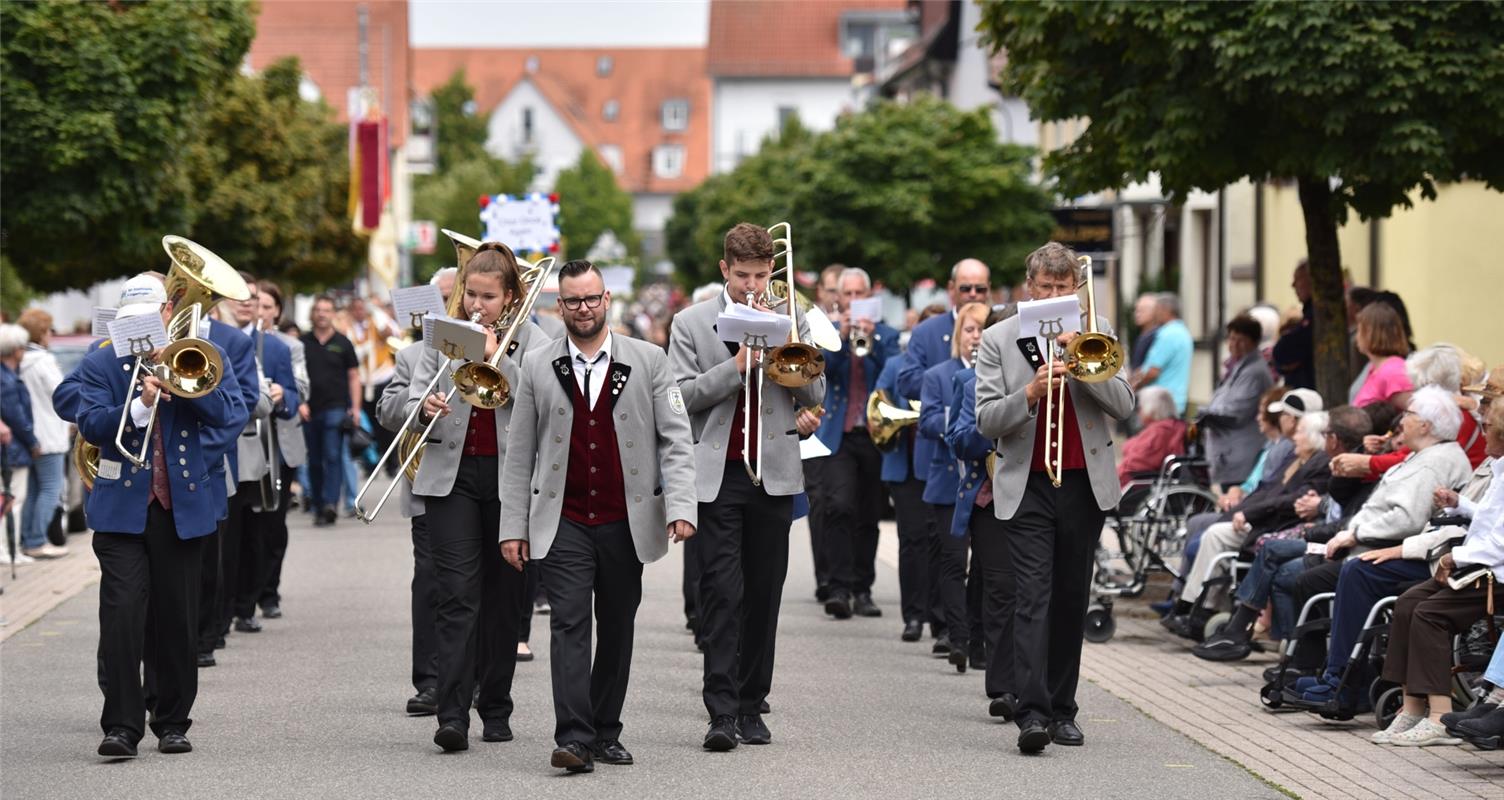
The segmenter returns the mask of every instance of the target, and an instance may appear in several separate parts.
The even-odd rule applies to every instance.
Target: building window
[[[689,105],[687,100],[678,99],[667,101],[663,103],[661,112],[663,128],[668,131],[682,131],[687,128],[689,112]]]
[[[597,76],[602,78],[609,77],[613,71],[614,61],[612,57],[608,55],[602,55],[597,58],[596,65],[596,70]]]
[[[619,145],[606,144],[600,146],[598,150],[598,154],[604,164],[617,174],[621,174],[624,167],[623,154]]]
[[[681,177],[684,163],[684,148],[679,145],[662,145],[654,148],[653,153],[653,167],[654,173],[658,178],[671,179]]]
[[[534,120],[533,109],[525,106],[522,110],[522,131],[521,136],[523,144],[531,144],[533,141],[534,127]]]
[[[618,100],[612,99],[607,101],[603,104],[602,115],[605,122],[615,122],[619,116],[620,106]]]
[[[535,56],[529,56],[525,61],[525,71],[530,74],[537,72],[540,66],[539,57]]]
[[[799,118],[798,109],[792,106],[779,106],[777,110],[778,126],[778,130],[781,131],[786,127],[791,120],[796,120]]]
[[[843,33],[842,52],[847,58],[855,58],[874,55],[877,44],[878,27],[874,22],[862,20],[851,20],[845,24]]]

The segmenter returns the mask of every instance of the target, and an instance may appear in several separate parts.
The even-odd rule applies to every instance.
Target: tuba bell
[[[890,451],[896,446],[898,436],[904,427],[916,424],[919,420],[918,402],[913,403],[914,409],[905,409],[893,404],[886,390],[878,389],[869,395],[866,411],[867,427],[873,444],[881,451]]]

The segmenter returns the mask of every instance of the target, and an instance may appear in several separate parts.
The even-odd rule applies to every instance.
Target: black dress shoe
[[[1195,646],[1192,650],[1193,655],[1204,660],[1219,662],[1236,661],[1246,659],[1251,652],[1252,648],[1249,640],[1229,634],[1219,634]]]
[[[1501,706],[1497,704],[1481,701],[1462,711],[1450,712],[1442,715],[1441,722],[1449,734],[1455,737],[1461,737],[1456,728],[1460,722],[1484,717]]]
[[[922,636],[923,628],[923,623],[918,621],[906,621],[900,640],[907,642],[914,642],[919,641]]]
[[[707,750],[718,752],[729,751],[737,746],[737,734],[735,722],[735,718],[729,715],[721,715],[714,718],[702,742],[702,747]]]
[[[595,759],[604,764],[621,766],[632,765],[634,761],[632,754],[624,747],[618,739],[606,739],[596,741],[590,748]]]
[[[985,670],[987,667],[987,660],[985,647],[981,645],[973,645],[970,649],[968,658],[971,669],[976,670]]]
[[[513,740],[513,734],[508,722],[499,720],[484,722],[482,740],[486,742],[508,742]]]
[[[989,704],[989,716],[1001,718],[1004,722],[1011,722],[1016,715],[1018,703],[1017,697],[1011,693],[1005,693],[1000,696],[991,700]]]
[[[1504,740],[1504,708],[1496,708],[1487,714],[1471,719],[1458,722],[1454,727],[1466,741],[1483,750],[1498,750]]]
[[[946,635],[940,635],[933,641],[931,652],[934,657],[945,657],[950,653],[951,649],[950,641]]]
[[[828,585],[821,584],[817,586],[815,593],[816,602],[823,603],[831,597],[831,591]]]
[[[882,617],[882,612],[872,599],[871,594],[867,592],[863,592],[855,595],[853,599],[852,610],[857,616],[866,617]]]
[[[431,687],[421,690],[406,702],[406,714],[413,716],[424,716],[436,714],[436,689]]]
[[[843,593],[833,593],[825,602],[824,607],[825,613],[839,620],[849,619],[852,615],[851,598]]]
[[[216,639],[213,650],[226,649],[227,643],[224,635],[219,635]]]
[[[961,648],[952,648],[948,654],[947,658],[950,664],[955,667],[956,671],[963,674],[966,672],[968,660],[966,653]]]
[[[1042,752],[1051,741],[1051,737],[1044,723],[1032,719],[1021,726],[1017,742],[1018,749],[1025,754],[1036,754]]]
[[[1084,735],[1074,720],[1060,720],[1050,724],[1048,731],[1051,741],[1055,744],[1063,746],[1082,746],[1084,742]]]
[[[588,773],[593,771],[593,756],[589,748],[577,742],[570,742],[553,750],[550,762],[552,767],[566,770],[572,773]]]
[[[114,729],[105,735],[97,750],[98,755],[110,758],[135,758],[138,754],[137,748],[130,733],[123,729]]]
[[[770,731],[759,715],[752,715],[744,714],[739,716],[737,723],[738,736],[743,743],[750,745],[763,745],[771,743],[772,737]]]
[[[158,750],[164,754],[180,754],[192,752],[193,748],[190,742],[182,732],[170,731],[159,737]]]
[[[433,738],[434,743],[446,752],[464,751],[468,749],[468,735],[467,731],[454,724],[445,724],[439,728]]]
[[[204,668],[216,666],[216,659],[212,651],[207,653],[198,653],[196,659],[196,666],[200,668]]]
[[[234,623],[234,631],[244,633],[257,633],[262,632],[263,627],[260,621],[254,617],[248,618],[237,618]]]
[[[759,703],[759,713],[764,715],[771,714],[771,708],[766,698]]]
[[[278,604],[273,604],[262,605],[262,617],[266,619],[278,619],[282,618],[283,614]]]

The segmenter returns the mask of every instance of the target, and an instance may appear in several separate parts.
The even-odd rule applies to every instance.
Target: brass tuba
[[[919,420],[919,402],[911,401],[912,409],[905,409],[893,404],[885,389],[878,389],[869,395],[866,411],[866,421],[871,440],[879,450],[890,451],[897,443],[897,437],[904,427],[916,424]]]
[[[1088,330],[1074,337],[1062,355],[1068,376],[1085,383],[1098,383],[1107,381],[1117,374],[1124,362],[1124,351],[1117,339],[1097,331],[1094,297],[1092,259],[1084,254],[1079,260],[1085,271],[1085,281],[1077,283],[1077,287],[1086,286]],[[1061,466],[1063,459],[1063,433],[1065,402],[1065,384],[1063,380],[1059,389],[1050,389],[1046,396],[1046,419],[1056,421],[1046,426],[1045,452],[1045,470],[1053,485],[1058,488],[1062,483]],[[1052,341],[1046,348],[1049,365],[1055,361],[1058,345]]]

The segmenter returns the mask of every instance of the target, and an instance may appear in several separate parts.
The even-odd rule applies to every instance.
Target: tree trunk
[[[1349,356],[1348,349],[1345,293],[1336,221],[1328,178],[1307,176],[1298,179],[1298,190],[1304,218],[1314,313],[1312,340],[1317,390],[1328,408],[1347,402]]]

